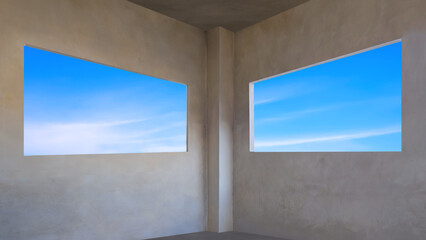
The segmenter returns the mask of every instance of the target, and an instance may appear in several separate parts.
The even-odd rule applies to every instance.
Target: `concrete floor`
[[[269,237],[258,235],[244,233],[232,232],[219,233],[207,232],[198,232],[200,233],[195,233],[166,237],[150,239],[151,240],[286,240],[279,238]]]

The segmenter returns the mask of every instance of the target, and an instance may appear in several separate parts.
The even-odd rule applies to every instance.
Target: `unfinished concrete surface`
[[[313,0],[235,34],[235,68],[233,72],[229,39],[232,34],[223,29],[223,38],[213,35],[213,53],[208,57],[207,36],[203,31],[123,0],[46,0],[32,1],[0,0],[0,239],[15,240],[68,240],[141,239],[208,230],[207,218],[218,224],[223,209],[229,218],[229,199],[229,177],[221,186],[219,170],[207,169],[207,155],[220,159],[220,143],[233,139],[234,170],[233,199],[233,226],[236,231],[274,236],[294,240],[401,240],[424,240],[426,235],[426,150],[425,146],[426,92],[426,0]],[[23,48],[26,44],[143,74],[188,84],[188,153],[126,154],[23,157]],[[400,38],[403,46],[402,120],[403,150],[397,153],[254,153],[249,151],[249,83],[253,81],[394,40]],[[231,72],[235,73],[234,83],[234,136],[229,125],[230,107],[225,104],[225,113],[221,115],[218,107],[229,99]],[[221,39],[228,52],[221,53],[216,42]],[[229,160],[230,148],[226,145],[223,158]],[[220,205],[220,191],[227,194],[224,198],[226,205]],[[215,174],[213,180],[206,178],[209,170]],[[212,203],[207,207],[206,203],[209,197],[217,198]],[[215,65],[208,67],[207,61],[211,56]],[[219,69],[224,67],[226,72],[222,78]],[[209,88],[206,80],[213,80]],[[207,102],[208,93],[213,101]]]
[[[208,157],[208,230],[216,232],[225,232],[233,230],[233,142],[233,125],[234,111],[233,107],[234,51],[234,33],[221,27],[217,27],[207,32],[207,67],[208,107],[207,111],[208,115],[207,123]]]
[[[0,209],[0,240],[31,240],[65,239],[70,240],[140,239],[201,231],[205,229],[204,159],[205,119],[205,71],[206,47],[205,34],[200,30],[124,0],[50,0],[30,1],[0,0]],[[26,44],[112,66],[188,85],[188,153],[125,154],[23,157],[23,80],[24,48]]]
[[[234,232],[216,233],[212,232],[198,232],[200,233],[196,233],[180,235],[167,237],[151,239],[149,240],[286,240],[284,239],[251,234],[244,233]]]
[[[236,33],[236,53],[234,163],[234,230],[293,239],[344,240],[424,240],[426,235],[426,153],[425,141],[426,131],[426,112],[423,108],[426,104],[426,0],[312,0],[300,6]],[[388,153],[259,153],[249,152],[249,82],[309,65],[394,40],[402,38],[403,52],[402,81],[402,131],[403,141],[402,152]]]
[[[221,26],[233,31],[237,31],[277,14],[301,4],[309,0],[128,0],[142,6],[179,20],[204,30],[210,30],[215,27]]]

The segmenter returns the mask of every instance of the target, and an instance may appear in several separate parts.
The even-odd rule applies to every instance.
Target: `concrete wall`
[[[305,4],[236,33],[235,125],[234,144],[235,148],[234,179],[234,230],[276,236],[297,240],[342,240],[368,239],[375,240],[414,240],[426,239],[426,120],[426,30],[426,0],[311,0]],[[249,82],[326,60],[394,40],[402,37],[403,53],[402,120],[403,149],[400,153],[249,153]]]
[[[36,1],[0,0],[0,239],[9,240],[27,239],[38,240],[77,240],[138,239],[200,231],[205,230],[204,157],[205,67],[206,49],[205,36],[202,31],[123,0],[42,0]],[[25,44],[156,77],[187,84],[189,95],[188,140],[188,153],[125,154],[23,157],[23,50]]]
[[[233,125],[234,115],[233,102],[234,58],[234,33],[221,27],[218,27],[207,31],[207,60],[208,118],[207,122],[208,160],[208,231],[221,232],[232,231],[233,227],[233,147]]]
[[[206,69],[206,38],[202,31],[123,0],[42,0],[36,1],[0,0],[0,238],[9,240],[30,239],[34,240],[137,239],[200,231],[204,230],[206,221],[205,155],[207,147],[205,143]],[[304,240],[372,239],[376,240],[423,239],[426,234],[426,132],[426,112],[422,108],[426,103],[426,26],[426,0],[312,0],[307,3],[236,33],[235,44],[234,190],[234,230]],[[181,153],[86,155],[23,157],[23,48],[25,44],[156,77],[188,84],[189,99],[188,153]],[[249,153],[249,82],[360,50],[399,38],[403,39],[403,89],[402,93],[403,115],[403,151],[399,153]],[[220,146],[220,131],[229,141],[229,114],[227,106],[223,127],[217,127],[218,150]],[[228,88],[224,88],[224,96],[218,96],[215,103],[226,104],[223,100],[229,97]],[[233,63],[227,58],[216,62],[228,68]],[[222,142],[228,159],[230,150],[226,140]],[[227,189],[220,184],[220,174],[215,185]],[[219,204],[213,211],[221,211]],[[220,160],[220,151],[215,153]]]

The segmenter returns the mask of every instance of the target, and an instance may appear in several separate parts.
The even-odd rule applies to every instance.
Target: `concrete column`
[[[207,74],[208,98],[208,184],[208,231],[217,232],[233,231],[233,124],[233,89],[234,67],[234,33],[221,27],[217,27],[207,32],[207,44],[208,48],[207,55],[208,59]]]

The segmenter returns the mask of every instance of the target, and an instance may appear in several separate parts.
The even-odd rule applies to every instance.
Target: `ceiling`
[[[309,0],[128,0],[147,8],[184,22],[204,30],[209,30],[217,26],[221,26],[232,31],[237,31],[277,14],[287,10],[305,2]]]

